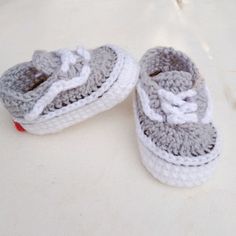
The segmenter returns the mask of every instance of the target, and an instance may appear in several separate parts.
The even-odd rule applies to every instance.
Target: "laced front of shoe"
[[[62,49],[50,52],[44,51],[35,51],[32,57],[31,61],[22,63],[15,66],[6,71],[2,76],[0,80],[0,97],[6,109],[10,112],[15,123],[17,130],[25,130],[31,133],[40,134],[54,133],[72,125],[82,121],[96,114],[111,108],[125,99],[134,87],[138,77],[139,67],[133,58],[123,50],[113,45],[105,45],[100,47],[90,50],[81,47],[74,50]]]
[[[187,99],[191,99],[192,97],[196,96],[196,91],[192,90],[185,91],[178,94],[175,94],[169,91],[163,89],[159,89],[158,92],[159,97],[162,111],[165,113],[166,118],[166,122],[173,124],[183,124],[187,122],[194,122],[196,123],[198,119],[196,114],[197,108],[197,104],[193,102],[188,102]],[[141,87],[141,85],[137,85],[137,90],[143,106],[145,110],[145,113],[150,119],[160,121],[160,122],[164,121],[164,117],[159,114],[152,110],[153,109],[149,106],[150,102],[148,97],[145,92]]]
[[[49,87],[47,91],[34,105],[31,111],[23,116],[26,121],[32,121],[38,118],[43,111],[55,98],[59,94],[64,91],[66,91],[80,86],[87,82],[88,79],[91,72],[91,70],[88,64],[90,57],[90,53],[86,49],[82,48],[78,48],[75,52],[65,49],[58,50],[56,53],[60,58],[61,62],[61,67],[60,65],[59,73],[67,74],[69,70],[73,70],[70,67],[75,65],[80,55],[81,56],[83,63],[82,69],[81,70],[79,76],[69,76],[67,75],[70,79],[59,80],[55,82]],[[39,57],[38,63],[43,63]],[[36,58],[37,54],[33,57]]]
[[[198,185],[206,181],[210,175],[212,171],[219,153],[219,142],[216,130],[212,123],[211,106],[209,99],[209,94],[204,82],[195,66],[186,55],[169,48],[156,48],[146,53],[141,61],[141,68],[140,79],[138,84],[135,104],[137,131],[139,139],[140,149],[143,163],[152,174],[156,178],[165,183],[176,186],[193,186]]]

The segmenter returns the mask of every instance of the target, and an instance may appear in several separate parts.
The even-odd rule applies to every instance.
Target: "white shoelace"
[[[61,65],[61,70],[66,73],[69,69],[71,64],[73,65],[77,62],[78,55],[82,56],[84,58],[85,62],[82,68],[80,75],[69,80],[61,80],[57,81],[51,85],[46,94],[41,97],[35,104],[32,110],[24,116],[25,120],[30,121],[32,121],[36,119],[42,112],[46,106],[54,100],[54,99],[60,92],[75,88],[85,83],[88,79],[91,71],[89,66],[88,63],[90,59],[90,52],[85,49],[81,47],[76,50],[76,53],[73,52],[67,49],[61,49],[57,51],[57,52],[61,59],[62,64]]]
[[[163,89],[159,89],[158,94],[160,99],[160,103],[162,111],[165,113],[166,117],[168,123],[177,124],[182,124],[188,122],[198,122],[198,118],[196,113],[197,109],[197,104],[193,102],[188,101],[188,99],[195,96],[197,92],[191,89],[177,94],[175,94],[169,91]],[[139,95],[142,105],[144,112],[151,120],[155,120],[161,122],[165,121],[162,115],[154,111],[150,106],[150,101],[148,96],[139,83],[137,86],[137,91]]]
[[[195,96],[197,92],[191,89],[177,94],[175,94],[169,91],[163,90],[165,89],[159,89],[158,92],[161,104],[161,109],[163,110],[167,117],[167,121],[168,123],[177,124],[182,124],[188,122],[192,122],[194,123],[198,121],[197,115],[196,113],[197,109],[197,105],[196,103],[187,101],[187,99],[188,99]]]
[[[78,56],[79,55],[83,57],[86,60],[84,61],[89,61],[90,59],[90,53],[85,49],[81,47],[80,47],[76,49],[77,56],[75,53],[67,49],[61,49],[57,51],[57,54],[60,56],[62,64],[61,66],[61,70],[64,72],[67,72],[69,70],[70,64],[74,65],[76,63]]]

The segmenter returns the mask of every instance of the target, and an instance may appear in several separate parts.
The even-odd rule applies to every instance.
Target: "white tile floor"
[[[12,127],[9,115],[1,105],[0,110],[0,236],[52,236],[133,235],[137,236],[146,235],[188,235],[221,235],[230,236],[236,234],[236,160],[235,155],[236,109],[236,53],[235,49],[236,33],[235,0],[223,1],[177,1],[183,3],[178,5],[175,0],[68,0],[0,0],[0,73],[15,64],[30,59],[34,49],[46,49],[50,50],[65,47],[74,48],[77,44],[93,47],[108,43],[113,43],[125,48],[138,59],[148,48],[159,45],[169,45],[184,51],[191,56],[198,65],[206,79],[213,97],[215,119],[222,134],[223,144],[222,159],[214,176],[206,185],[192,189],[176,189],[161,184],[153,179],[140,164],[134,130],[133,116],[130,97],[122,104],[107,112],[55,135],[41,137],[17,133]]]

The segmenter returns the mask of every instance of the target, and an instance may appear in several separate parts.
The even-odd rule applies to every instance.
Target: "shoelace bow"
[[[76,49],[76,54],[73,52],[67,49],[61,49],[57,51],[57,54],[60,56],[61,60],[61,69],[63,72],[67,72],[68,71],[71,64],[74,65],[76,62],[78,58],[78,55],[82,56],[85,60],[87,63],[90,59],[90,53],[85,49],[81,47],[80,47]]]
[[[66,72],[69,70],[70,66],[75,64],[77,60],[79,55],[83,57],[85,62],[79,75],[79,76],[73,78],[67,81],[65,80],[59,80],[52,84],[51,86],[46,93],[46,94],[41,97],[35,104],[32,110],[24,116],[25,120],[30,121],[32,121],[36,119],[42,112],[46,106],[54,100],[54,99],[60,92],[75,88],[85,83],[88,79],[91,71],[89,66],[88,63],[90,59],[90,52],[85,49],[81,47],[75,50],[77,51],[75,52],[71,51],[67,49],[61,49],[57,51],[57,53],[60,57],[61,61],[61,71]]]

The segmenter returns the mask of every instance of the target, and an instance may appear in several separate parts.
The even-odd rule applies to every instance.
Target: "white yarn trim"
[[[163,117],[152,109],[150,106],[150,101],[148,97],[148,96],[144,90],[141,86],[140,83],[138,83],[136,89],[137,87],[137,91],[139,95],[139,96],[142,106],[144,112],[151,120],[156,121],[163,122]]]
[[[46,94],[39,99],[35,104],[33,108],[29,113],[25,114],[24,119],[27,121],[32,121],[36,119],[42,112],[49,103],[51,103],[58,94],[64,91],[78,87],[85,83],[88,79],[91,71],[89,66],[88,65],[84,65],[81,71],[80,76],[76,77],[73,78],[67,81],[68,80],[63,80],[57,81],[51,85]],[[56,52],[60,55],[62,64],[61,69],[63,72],[67,72],[69,70],[70,64],[75,64],[78,56],[74,54],[70,51],[67,49],[61,49]],[[78,48],[76,52],[85,58],[85,59],[87,63],[90,59],[90,53],[86,50],[82,48]]]

